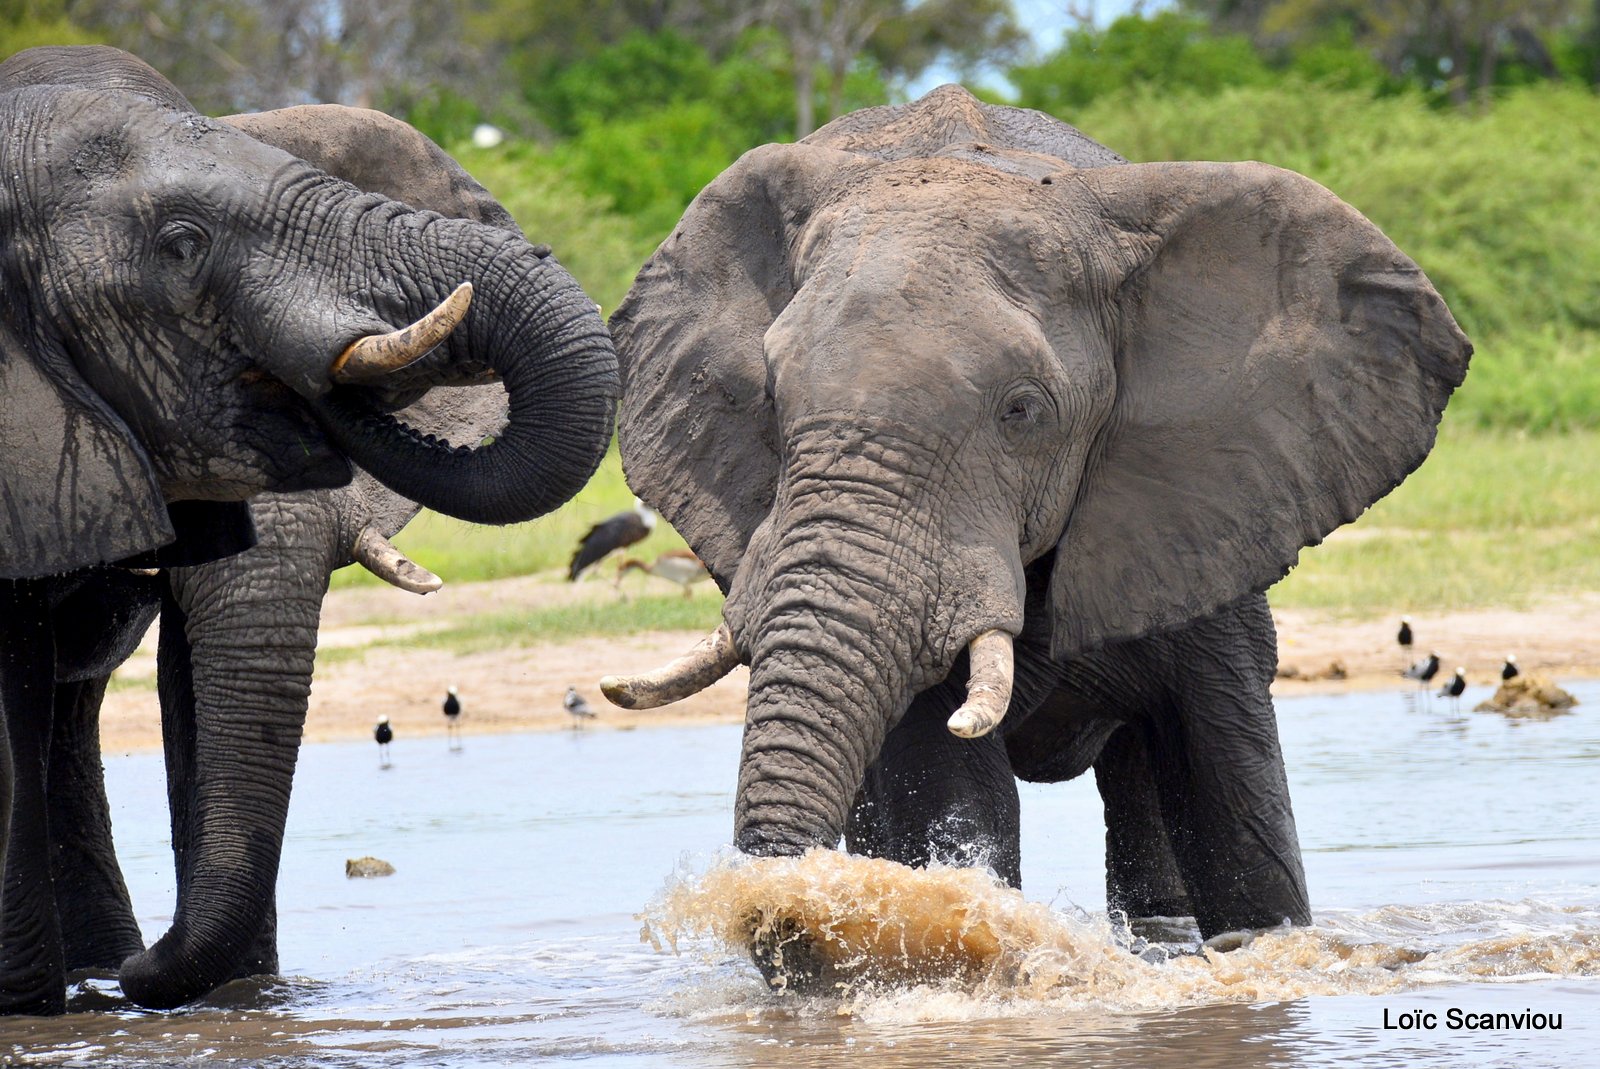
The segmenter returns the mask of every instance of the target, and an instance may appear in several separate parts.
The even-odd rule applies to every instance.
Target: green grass
[[[1303,552],[1300,566],[1270,592],[1274,606],[1331,610],[1342,615],[1369,616],[1408,610],[1449,610],[1497,607],[1526,608],[1545,600],[1600,591],[1600,433],[1589,431],[1534,436],[1476,430],[1462,420],[1448,422],[1431,457],[1398,489],[1329,542]]]
[[[395,544],[412,558],[450,582],[489,580],[566,569],[580,540],[593,524],[632,506],[634,495],[625,482],[617,449],[613,447],[588,485],[571,501],[553,513],[527,523],[497,528],[470,524],[430,512],[422,512],[395,540]],[[659,520],[655,531],[631,552],[648,561],[666,550],[686,548],[683,539],[663,520]],[[332,586],[337,589],[380,582],[357,566],[335,572]]]
[[[701,586],[690,599],[677,594],[636,596],[623,601],[611,595],[609,590],[594,600],[546,609],[482,613],[448,628],[378,641],[360,648],[339,648],[318,652],[319,663],[359,660],[369,650],[380,647],[432,648],[463,654],[582,637],[628,635],[651,631],[680,631],[706,633],[715,628],[721,617],[722,598],[713,586]]]
[[[1403,485],[1326,544],[1304,551],[1299,567],[1270,593],[1275,606],[1324,609],[1347,615],[1377,615],[1400,611],[1529,606],[1548,599],[1600,591],[1600,430],[1536,435],[1478,429],[1469,415],[1448,419],[1433,454]],[[566,507],[539,521],[504,529],[477,527],[425,513],[396,540],[407,552],[451,581],[494,579],[563,569],[580,535],[594,522],[628,506],[632,501],[614,450],[588,488]],[[705,630],[715,625],[720,600],[711,586],[699,587],[691,602],[674,595],[644,595],[622,602],[597,586],[593,602],[531,613],[486,614],[471,623],[405,642],[473,649],[564,634],[623,634],[646,630]],[[684,543],[664,522],[641,548],[645,557]],[[358,568],[336,574],[335,587],[377,582]]]

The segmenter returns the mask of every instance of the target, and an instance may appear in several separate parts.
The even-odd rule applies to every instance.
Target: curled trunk
[[[500,231],[465,221],[434,218],[420,229],[412,218],[371,211],[367,237],[386,252],[386,269],[402,273],[416,288],[402,308],[383,311],[410,323],[438,306],[460,282],[472,283],[472,311],[426,364],[444,363],[467,374],[489,367],[506,386],[510,410],[508,424],[487,443],[448,443],[412,430],[386,413],[373,392],[361,386],[339,385],[312,398],[318,415],[334,445],[391,489],[430,508],[473,522],[500,524],[523,521],[551,511],[579,491],[597,467],[611,439],[618,384],[616,361],[608,333],[593,303],[547,251]]]

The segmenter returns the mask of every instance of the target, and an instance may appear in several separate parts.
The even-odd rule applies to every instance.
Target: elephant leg
[[[945,725],[950,715],[964,700],[964,687],[945,682],[918,695],[897,725],[889,732],[877,760],[868,769],[846,825],[846,846],[851,852],[920,867],[934,861],[958,865],[987,865],[1012,886],[1020,886],[1019,803],[1016,781],[998,731],[974,740],[955,737]]]
[[[1120,913],[1130,921],[1153,917],[1188,917],[1193,911],[1163,821],[1143,730],[1137,724],[1128,724],[1111,734],[1093,765],[1097,787],[1103,800],[1106,828],[1107,910],[1111,913]]]
[[[6,759],[9,767],[9,841],[5,844],[3,884],[0,888],[0,1014],[59,1014],[65,1011],[65,969],[61,931],[51,886],[48,817],[46,810],[46,767],[54,694],[54,645],[44,594],[26,582],[0,583],[0,703],[3,707],[7,738]]]
[[[143,950],[142,939],[115,852],[99,742],[99,715],[108,677],[57,684],[48,771],[48,817],[51,836],[51,868],[57,913],[62,927],[66,969],[116,969],[126,957]]]
[[[1264,598],[1258,597],[1212,618],[1186,636],[1178,651],[1181,670],[1173,691],[1172,708],[1158,711],[1149,722],[1152,769],[1173,851],[1203,937],[1240,929],[1311,923],[1308,897],[1270,691],[1275,641]]]
[[[161,683],[162,730],[178,899],[183,902],[191,891],[197,854],[195,832],[198,816],[196,751],[198,735],[192,661],[193,652],[185,633],[185,617],[175,604],[167,606],[167,619],[174,622],[170,644],[163,630],[163,665]],[[250,946],[228,980],[277,972],[275,890],[266,904],[262,921]]]

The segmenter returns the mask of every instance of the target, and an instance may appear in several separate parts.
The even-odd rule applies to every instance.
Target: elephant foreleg
[[[114,849],[109,805],[105,790],[99,738],[99,715],[108,677],[57,684],[48,771],[51,848],[50,865],[67,969],[116,969],[125,958],[144,949],[141,936]]]
[[[1176,643],[1181,674],[1173,689],[1174,715],[1158,715],[1151,720],[1152,770],[1171,843],[1202,934],[1207,938],[1227,931],[1311,923],[1308,897],[1270,691],[1275,655],[1273,629],[1264,598],[1252,598],[1205,621]]]
[[[1151,770],[1142,726],[1128,723],[1111,734],[1093,765],[1097,787],[1103,801],[1106,827],[1107,910],[1111,913],[1120,913],[1131,922],[1153,917],[1188,917],[1194,913],[1166,831]]]
[[[25,581],[0,583],[0,709],[4,712],[10,783],[0,782],[10,806],[0,901],[0,1014],[59,1014],[65,1010],[65,969],[62,940],[50,878],[49,831],[46,807],[46,766],[54,693],[54,644],[44,594]]]
[[[191,893],[196,859],[197,791],[198,787],[196,751],[198,734],[192,663],[193,652],[185,633],[185,616],[174,602],[165,607],[172,632],[170,639],[164,638],[161,704],[163,746],[167,772],[168,794],[178,898],[181,902]],[[277,969],[275,891],[269,895],[254,940],[230,978],[276,973]]]
[[[888,733],[878,759],[868,769],[846,827],[846,847],[852,852],[920,867],[934,861],[959,865],[986,865],[1013,886],[1020,886],[1019,805],[1016,781],[998,731],[974,740],[955,737],[947,728],[948,717],[965,699],[964,687],[946,682],[917,695],[901,721]]]

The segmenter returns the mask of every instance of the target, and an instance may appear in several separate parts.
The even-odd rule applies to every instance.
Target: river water
[[[1024,897],[959,872],[933,873],[931,887],[963,896],[966,936],[978,931],[989,959],[942,983],[864,983],[828,998],[774,995],[716,932],[753,894],[822,897],[842,911],[861,902],[857,869],[825,856],[762,871],[732,866],[726,849],[740,732],[735,726],[470,737],[452,754],[443,735],[396,740],[391,770],[380,770],[374,744],[306,747],[296,783],[279,893],[282,981],[229,985],[204,1004],[168,1014],[130,1009],[109,978],[80,979],[65,1018],[0,1020],[0,1065],[485,1066],[580,1062],[584,1066],[1092,1066],[1124,1061],[1143,1066],[1578,1066],[1600,1054],[1600,684],[1582,684],[1575,713],[1535,722],[1465,711],[1487,692],[1470,689],[1459,711],[1397,692],[1281,699],[1280,724],[1316,918],[1315,928],[1266,934],[1231,954],[1198,954],[1190,942],[1131,946],[1104,918],[1102,821],[1091,781],[1023,789]],[[119,850],[148,942],[167,927],[174,889],[159,754],[135,754],[107,760]],[[1485,1030],[1450,1028],[1451,1012],[1561,1015],[1560,1031],[1506,1021]],[[346,858],[383,857],[398,871],[387,879],[346,879]],[[1432,1029],[1391,1026],[1433,1013]]]

